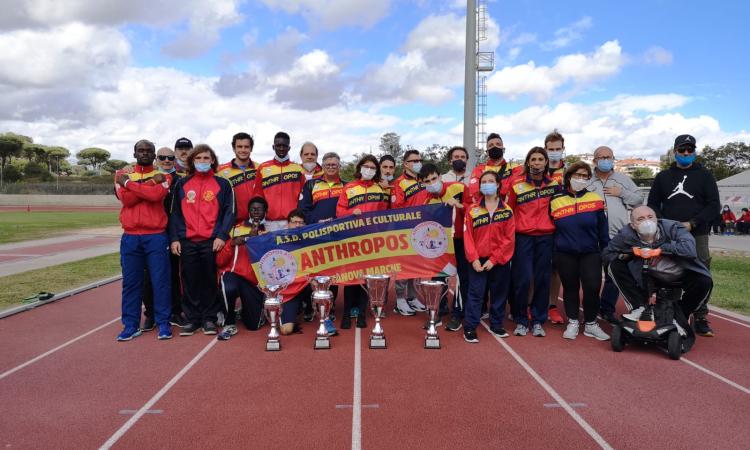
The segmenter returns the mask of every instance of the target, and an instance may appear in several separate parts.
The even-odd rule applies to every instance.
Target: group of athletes
[[[174,325],[184,337],[200,331],[226,341],[238,332],[238,320],[250,331],[264,326],[263,298],[247,252],[248,239],[261,234],[373,211],[440,203],[454,210],[453,238],[457,271],[457,287],[451,301],[441,305],[438,326],[446,319],[445,329],[454,333],[462,329],[466,342],[479,343],[477,331],[481,318],[489,318],[490,332],[505,339],[510,334],[503,328],[507,308],[515,324],[514,335],[545,337],[545,322],[566,323],[562,338],[575,339],[583,327],[583,335],[600,340],[610,339],[596,319],[617,323],[616,304],[621,294],[630,310],[629,317],[637,319],[650,295],[637,270],[637,259],[627,253],[634,244],[663,249],[654,273],[683,282],[682,314],[685,319],[694,314],[693,326],[698,335],[714,335],[705,317],[712,284],[709,269],[707,226],[719,210],[718,190],[712,176],[695,161],[695,138],[679,135],[674,144],[676,162],[656,178],[647,203],[628,175],[614,171],[614,153],[608,146],[595,149],[593,167],[582,161],[564,164],[565,140],[556,130],[544,138],[543,146],[530,148],[522,165],[506,161],[503,139],[494,132],[487,137],[486,161],[467,173],[468,150],[453,146],[447,154],[451,169],[443,175],[435,164],[423,161],[418,150],[407,150],[400,161],[389,155],[366,155],[357,162],[353,180],[340,179],[341,157],[332,151],[320,155],[314,143],[306,142],[300,147],[298,164],[290,159],[290,136],[282,131],[273,136],[274,159],[258,164],[251,159],[254,138],[243,131],[232,136],[233,160],[220,165],[213,148],[181,138],[170,148],[157,149],[148,139],[134,145],[135,164],[115,173],[115,193],[122,203],[120,217],[124,232],[121,242],[123,330],[116,339],[126,341],[158,327],[158,339],[171,339]],[[300,332],[300,320],[314,321],[310,287],[302,279],[284,287],[281,334]],[[343,307],[338,307],[341,329],[367,326],[367,296],[359,284],[343,288]],[[427,310],[416,295],[415,280],[396,280],[394,313],[408,317]],[[334,310],[325,322],[329,335],[337,335]],[[556,307],[561,285],[565,319]]]

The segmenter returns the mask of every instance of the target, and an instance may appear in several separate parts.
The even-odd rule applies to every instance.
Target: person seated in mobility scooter
[[[709,298],[713,283],[710,272],[697,256],[695,240],[688,230],[679,222],[665,219],[657,219],[655,212],[645,205],[631,211],[629,225],[624,227],[609,243],[603,252],[603,261],[608,267],[608,271],[631,311],[622,315],[623,323],[612,328],[612,346],[614,351],[621,351],[626,341],[631,340],[646,342],[667,343],[669,356],[674,359],[679,359],[681,353],[689,351],[695,340],[695,335],[687,320],[691,314]]]

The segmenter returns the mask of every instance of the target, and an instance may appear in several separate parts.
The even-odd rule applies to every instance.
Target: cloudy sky
[[[402,142],[420,149],[432,144],[454,145],[462,143],[465,2],[454,0],[83,0],[0,0],[0,130],[25,134],[44,144],[64,145],[74,152],[90,145],[106,148],[117,158],[130,159],[134,141],[148,137],[159,146],[172,144],[180,135],[212,145],[224,160],[231,155],[230,141],[233,133],[245,130],[256,137],[255,160],[269,159],[273,134],[280,129],[291,133],[294,148],[311,139],[324,151],[336,151],[345,156],[377,149],[380,135],[391,130],[402,135]],[[619,156],[656,157],[667,149],[677,134],[692,133],[701,144],[717,145],[732,140],[750,141],[750,95],[747,57],[750,43],[745,32],[750,3],[738,1],[707,3],[687,9],[681,0],[635,0],[628,2],[579,1],[571,2],[490,0],[488,34],[482,50],[496,52],[496,70],[488,76],[488,131],[500,132],[512,157],[520,157],[555,127],[565,134],[568,153],[582,153],[608,143]]]

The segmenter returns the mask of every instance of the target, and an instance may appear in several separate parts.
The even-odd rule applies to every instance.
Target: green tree
[[[47,169],[46,165],[41,164],[37,162],[31,161],[26,164],[24,171],[24,179],[29,180],[51,181],[53,178]]]
[[[566,155],[564,158],[564,162],[566,167],[570,166],[572,164],[581,160],[580,156],[578,155],[573,154],[571,155]]]
[[[84,149],[75,154],[78,160],[78,164],[91,166],[95,172],[107,161],[108,161],[111,155],[108,151],[100,148],[93,147]]]
[[[652,179],[654,176],[652,170],[645,167],[637,167],[630,174],[632,178],[637,179]]]
[[[423,160],[426,160],[438,166],[438,168],[441,174],[448,172],[450,168],[450,165],[447,160],[447,154],[449,147],[443,145],[433,144],[425,149],[422,153]]]
[[[22,151],[23,156],[27,158],[29,161],[33,161],[38,163],[43,164],[48,166],[48,158],[47,147],[43,145],[39,144],[31,143],[33,144],[25,144]]]
[[[11,133],[0,135],[0,186],[4,183],[3,174],[6,165],[10,163],[13,157],[17,157],[21,155],[24,143],[24,141],[16,135]]]
[[[51,147],[47,147],[46,149],[48,156],[48,167],[50,172],[59,172],[60,170],[67,161],[65,161],[70,155],[70,151],[63,147],[53,146]],[[70,166],[68,162],[68,167]]]
[[[108,172],[113,173],[123,168],[129,164],[127,161],[120,160],[116,159],[112,159],[103,164],[102,168]]]
[[[389,154],[395,158],[397,162],[401,160],[404,150],[400,142],[400,137],[397,133],[393,132],[388,132],[381,136],[379,145],[380,155]]]
[[[12,165],[8,165],[3,172],[3,177],[4,183],[11,183],[16,182],[22,179],[22,174],[16,167]]]
[[[715,148],[706,145],[699,156],[699,162],[711,172],[717,181],[742,172],[750,167],[750,145],[743,142],[731,142]]]

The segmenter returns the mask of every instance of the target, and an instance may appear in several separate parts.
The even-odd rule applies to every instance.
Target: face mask
[[[503,150],[497,147],[492,147],[488,149],[488,154],[491,160],[498,160],[502,158],[503,154]]]
[[[678,153],[674,156],[678,164],[682,166],[689,166],[695,161],[696,157],[695,153],[684,155]]]
[[[362,167],[360,171],[361,177],[364,180],[368,181],[373,179],[376,173],[376,170],[371,168],[363,167]]]
[[[480,186],[480,192],[484,195],[493,195],[497,193],[497,184],[495,183],[482,183]]]
[[[434,194],[439,193],[442,189],[442,181],[439,180],[432,184],[426,185],[425,184],[425,189],[430,193]]]
[[[288,154],[283,158],[281,158],[277,155],[274,157],[276,161],[281,162],[285,162],[289,160],[289,156]]]
[[[724,207],[723,210],[725,211],[729,211],[729,208],[728,207]]]
[[[548,154],[549,160],[552,162],[558,162],[562,160],[563,156],[563,151],[549,151]]]
[[[305,168],[306,171],[310,172],[314,170],[316,167],[318,165],[314,162],[306,162],[301,165]]]
[[[173,167],[169,170],[164,170],[164,169],[160,167],[159,170],[162,173],[173,173],[177,170]]]
[[[418,174],[420,171],[422,167],[422,163],[421,162],[417,162],[412,164],[412,168],[411,169],[414,173]]]
[[[394,178],[394,176],[392,175],[383,175],[382,177],[384,181],[391,182]]]
[[[614,165],[614,161],[612,160],[599,160],[597,163],[597,168],[602,172],[609,172],[613,169]]]
[[[194,163],[196,171],[203,173],[208,172],[211,168],[211,164],[209,163]]]
[[[533,175],[538,175],[543,173],[544,172],[544,168],[529,168],[530,173]]]
[[[583,190],[589,185],[590,181],[590,179],[583,179],[583,180],[571,178],[570,181],[571,188],[576,192],[579,192]]]
[[[656,233],[657,229],[657,222],[653,220],[645,220],[638,224],[637,229],[639,236],[652,236]]]
[[[451,163],[452,169],[456,172],[461,172],[465,171],[466,167],[466,162],[462,160],[453,160]]]

